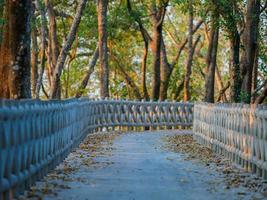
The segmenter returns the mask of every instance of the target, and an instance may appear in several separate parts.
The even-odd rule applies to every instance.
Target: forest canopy
[[[261,0],[108,0],[95,0],[91,1],[83,0],[0,0],[0,98],[20,99],[24,98],[61,99],[84,96],[92,98],[101,97],[132,99],[190,101],[264,103],[267,91],[267,0]]]

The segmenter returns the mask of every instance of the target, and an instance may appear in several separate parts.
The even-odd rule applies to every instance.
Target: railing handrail
[[[89,133],[97,131],[101,131],[103,127],[111,129],[126,127],[130,128],[134,127],[167,128],[187,127],[192,126],[193,118],[193,103],[170,102],[168,101],[161,102],[157,101],[153,102],[107,99],[103,99],[97,100],[85,98],[79,99],[55,100],[44,101],[36,100],[0,100],[0,196],[4,195],[7,199],[11,189],[18,193],[25,186],[27,187],[46,174],[48,170],[52,169],[67,156],[73,147],[77,146],[84,137]]]
[[[223,154],[230,159],[243,167],[256,173],[260,176],[267,178],[267,145],[267,106],[261,106],[242,104],[219,104],[195,103],[194,110],[194,117],[193,130],[195,139],[201,144],[213,149],[217,153]]]

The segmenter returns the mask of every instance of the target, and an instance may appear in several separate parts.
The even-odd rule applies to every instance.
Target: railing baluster
[[[193,104],[187,103],[167,102],[153,102],[121,100],[92,100],[84,98],[82,99],[73,99],[61,101],[49,101],[27,100],[20,101],[10,100],[0,100],[0,193],[1,197],[8,198],[10,193],[16,195],[23,190],[25,186],[28,187],[43,176],[61,162],[67,155],[73,147],[77,146],[84,137],[89,133],[105,130],[123,130],[127,128],[129,130],[139,130],[156,129],[176,127],[181,126],[185,127],[192,126],[193,120]],[[267,153],[261,153],[267,150],[262,147],[262,142],[261,144],[259,158],[267,157]],[[261,127],[250,127],[256,129]]]

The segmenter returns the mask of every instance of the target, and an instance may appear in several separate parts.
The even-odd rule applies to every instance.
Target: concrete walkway
[[[213,171],[200,164],[184,160],[183,155],[171,152],[163,148],[163,137],[167,135],[190,133],[175,131],[162,132],[133,133],[123,134],[117,137],[113,145],[112,155],[103,155],[95,158],[95,162],[99,163],[99,167],[83,167],[71,173],[72,181],[63,181],[65,186],[68,186],[63,189],[57,189],[56,196],[47,195],[44,199],[51,199],[98,200],[175,200],[180,199],[184,200],[189,199],[204,200],[215,199],[251,199],[252,194],[248,194],[244,188],[226,189],[224,183],[216,180],[222,178],[215,170]],[[77,162],[77,159],[68,158],[68,162]],[[245,191],[246,195],[242,196]]]

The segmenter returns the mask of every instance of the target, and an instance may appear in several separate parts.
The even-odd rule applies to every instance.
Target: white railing
[[[193,114],[193,104],[189,103],[165,102],[148,102],[117,100],[100,100],[78,99],[60,101],[46,101],[26,100],[22,101],[8,100],[0,100],[0,198],[9,199],[11,194],[15,196],[43,176],[61,162],[76,145],[88,134],[97,131],[115,129],[130,129],[134,127],[137,129],[157,129],[184,128],[192,126]]]
[[[260,176],[267,178],[267,108],[262,106],[257,107],[253,106],[238,104],[214,104],[196,103],[194,107],[194,121],[193,130],[195,139],[201,144],[205,145],[213,149],[217,153],[223,154],[230,159],[248,170],[256,173]]]

